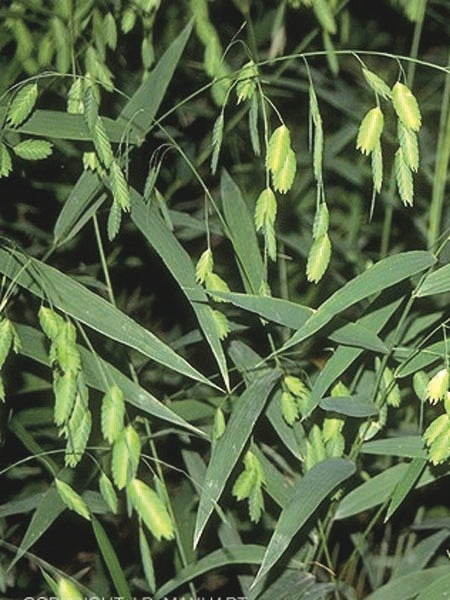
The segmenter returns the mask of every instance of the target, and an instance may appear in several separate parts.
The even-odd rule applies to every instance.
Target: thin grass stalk
[[[428,243],[428,248],[433,249],[438,241],[440,233],[443,209],[445,201],[445,189],[449,171],[450,153],[450,72],[446,73],[444,90],[441,107],[441,113],[439,127],[439,134],[437,146],[437,151],[433,181],[432,196],[429,214]],[[450,51],[448,61],[450,63]]]

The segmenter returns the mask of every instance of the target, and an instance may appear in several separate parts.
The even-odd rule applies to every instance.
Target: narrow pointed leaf
[[[94,534],[103,559],[104,560],[116,590],[124,600],[131,600],[132,597],[125,574],[121,566],[116,553],[103,527],[95,517],[92,517],[92,525]]]
[[[372,402],[362,397],[355,396],[353,397],[335,397],[331,396],[322,399],[318,405],[325,411],[330,411],[356,418],[364,418],[378,414],[378,407]]]
[[[361,348],[384,354],[389,352],[388,348],[375,332],[359,323],[349,323],[334,331],[328,338],[339,344]]]
[[[223,210],[228,229],[227,234],[233,245],[244,285],[247,292],[258,293],[264,278],[264,267],[258,244],[254,225],[247,206],[238,187],[227,171],[223,169],[221,179],[221,193]]]
[[[290,499],[280,516],[266,551],[260,568],[253,583],[252,587],[276,564],[287,548],[294,537],[320,505],[333,490],[338,485],[350,477],[356,470],[354,463],[348,460],[339,458],[332,458],[319,463],[309,471],[296,485],[291,492]]]
[[[165,52],[155,67],[126,105],[120,114],[118,121],[123,124],[127,131],[131,122],[131,130],[138,131],[143,137],[154,124],[154,119],[176,68],[182,55],[192,29],[192,22],[191,20],[176,38]]]
[[[407,574],[412,574],[423,569],[434,555],[440,546],[449,538],[450,534],[449,529],[443,529],[430,535],[405,552],[393,572],[392,578],[395,579]]]
[[[228,387],[229,381],[225,357],[211,307],[208,304],[208,298],[203,288],[197,283],[195,269],[190,258],[173,233],[164,222],[154,202],[151,206],[145,205],[138,193],[131,189],[132,205],[131,218],[137,227],[161,258],[190,302],[198,320],[201,329],[214,355],[226,386]]]
[[[308,319],[314,312],[314,310],[306,306],[279,298],[239,293],[230,293],[216,292],[216,295],[245,310],[255,313],[268,320],[293,329],[298,329],[303,326]]]
[[[450,292],[450,263],[441,267],[429,275],[425,278],[417,293],[418,296],[421,297],[449,292]]]
[[[411,491],[413,490],[416,483],[426,465],[426,458],[414,458],[409,465],[405,475],[394,489],[384,522],[387,522]]]
[[[48,300],[51,304],[81,322],[108,337],[135,349],[158,362],[182,374],[205,383],[209,384],[209,380],[198,372],[168,346],[121,311],[99,296],[95,294],[70,277],[40,261],[30,258],[18,253],[12,254],[0,249],[0,271],[33,294],[40,298]]]
[[[429,585],[423,589],[417,597],[416,600],[445,600],[449,597],[450,583],[450,573],[448,572],[447,574],[443,575],[434,581]]]
[[[106,131],[110,141],[122,141],[125,135],[130,135],[134,143],[142,142],[148,132],[154,124],[154,119],[188,40],[193,24],[189,23],[165,52],[155,67],[126,105],[116,121],[112,123],[112,132],[107,128],[108,121],[104,119]],[[90,201],[101,189],[102,184],[97,175],[85,172],[77,182],[59,215],[54,228],[54,239],[61,242],[78,221],[80,215],[84,214]],[[83,122],[83,117],[75,115],[66,115],[78,122]],[[50,120],[47,126],[47,132],[54,129],[55,125]],[[85,124],[81,129],[87,132],[87,139],[91,138]],[[113,132],[117,136],[112,138]]]
[[[147,584],[151,592],[154,592],[156,587],[154,569],[153,562],[149,545],[142,526],[139,526],[139,544],[141,559],[142,564]]]
[[[376,475],[353,490],[342,499],[335,515],[335,520],[344,519],[374,507],[386,501],[390,496],[398,483],[404,478],[408,468],[408,464],[400,463]],[[438,477],[431,473],[430,469],[426,468],[417,483],[416,487],[422,487],[434,481]]]
[[[400,456],[410,458],[426,458],[427,454],[425,449],[423,440],[421,436],[400,436],[385,439],[381,439],[365,442],[361,448],[361,452],[369,454],[385,455],[390,456]]]
[[[274,370],[252,382],[237,401],[224,433],[215,446],[203,484],[197,516],[194,535],[194,545],[196,546],[210,516],[243,449],[253,430],[254,424],[263,410],[267,399],[280,374]]]
[[[386,600],[391,598],[397,600],[403,600],[418,599],[417,594],[425,589],[436,581],[440,581],[440,577],[448,576],[448,565],[421,570],[391,580],[366,597],[366,600]],[[438,596],[428,596],[428,600],[437,600]]]
[[[216,550],[190,564],[185,567],[173,578],[160,587],[155,595],[155,600],[162,600],[170,594],[179,587],[187,583],[197,577],[209,571],[233,564],[241,564],[245,565],[252,564],[260,564],[264,551],[264,546],[252,544],[246,544],[229,546]]]
[[[82,369],[87,385],[102,392],[107,392],[109,388],[109,381],[114,381],[123,392],[125,401],[147,414],[190,430],[201,436],[201,432],[176,414],[146,390],[124,375],[119,369],[82,347],[78,347],[82,361]],[[22,343],[21,353],[44,365],[49,365],[49,361],[45,338],[43,334],[31,327],[24,325],[18,325],[17,330]],[[50,460],[47,456],[46,461]]]
[[[300,329],[286,343],[281,350],[283,351],[304,340],[318,331],[327,324],[335,316],[349,307],[364,299],[429,268],[436,260],[433,254],[425,251],[410,251],[387,257],[370,267],[364,272],[348,282],[325,301]]]
[[[30,548],[49,528],[52,524],[64,510],[66,508],[55,487],[51,486],[46,492],[33,515],[21,542],[16,555],[10,566],[11,568]]]
[[[353,363],[363,353],[362,349],[343,346],[338,346],[330,359],[326,362],[325,366],[318,376],[312,388],[306,417],[312,412],[326,392]],[[392,316],[396,309],[400,306],[402,299],[397,299],[387,303],[381,296],[370,308],[369,312],[358,320],[358,323],[376,333],[380,332],[384,326]]]

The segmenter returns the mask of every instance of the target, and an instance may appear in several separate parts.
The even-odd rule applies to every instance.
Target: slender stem
[[[394,197],[395,185],[395,174],[394,167],[392,167],[389,182],[389,188],[387,194],[390,203],[386,206],[382,230],[380,249],[380,259],[386,257],[388,253],[391,230],[392,227],[393,211],[394,210],[392,201]]]
[[[439,127],[439,133],[435,169],[434,173],[431,204],[429,214],[428,246],[431,250],[436,244],[439,237],[442,214],[445,198],[445,188],[449,169],[450,153],[450,70],[446,76],[443,97],[441,107],[441,113]],[[448,62],[450,62],[450,51],[449,56]]]
[[[176,543],[182,565],[185,567],[189,564],[186,555],[181,538],[179,533],[175,514],[173,510],[163,473],[160,460],[157,451],[156,446],[152,437],[150,425],[147,419],[144,420],[145,427],[151,454],[154,460],[156,471],[160,482],[163,488],[167,507],[171,518],[175,526],[175,535]],[[189,586],[190,593],[192,598],[197,597],[195,588],[193,583],[190,581]]]
[[[321,539],[321,549],[323,553],[328,566],[332,581],[335,582],[336,580],[336,575],[334,570],[333,563],[329,550],[328,545],[329,539],[330,541],[329,535],[329,531],[326,531],[325,524],[319,518],[318,525],[319,535]]]
[[[96,239],[100,257],[102,268],[104,275],[109,297],[111,303],[116,307],[116,303],[109,273],[109,270],[104,250],[103,244],[96,214],[93,214],[93,221]]]
[[[369,534],[378,521],[389,500],[388,498],[378,509],[369,523],[366,529],[362,535],[363,540],[366,540]],[[348,573],[349,569],[356,557],[361,547],[361,543],[357,543],[349,558],[348,558],[341,571],[340,576],[340,581],[345,581],[346,574]]]
[[[419,16],[416,22],[414,30],[413,38],[411,46],[410,55],[411,58],[416,59],[418,55],[420,40],[422,32],[427,3],[427,0],[421,0],[421,3],[419,7]],[[409,86],[412,87],[413,82],[415,74],[416,66],[416,62],[410,62],[408,65],[407,78]]]

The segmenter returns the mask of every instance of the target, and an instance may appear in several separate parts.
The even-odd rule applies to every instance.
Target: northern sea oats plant
[[[450,520],[446,497],[450,452],[449,328],[450,270],[448,180],[450,141],[449,7],[441,0],[389,0],[363,7],[347,0],[185,0],[176,3],[158,0],[9,0],[0,6],[0,424],[1,428],[0,593],[7,599],[52,595],[65,600],[104,597],[294,599],[432,599],[444,597],[450,587],[448,544]]]

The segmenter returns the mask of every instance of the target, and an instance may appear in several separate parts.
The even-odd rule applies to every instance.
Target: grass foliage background
[[[442,0],[393,0],[370,4],[338,0],[130,1],[14,0],[0,6],[0,396],[0,490],[0,594],[9,599],[52,594],[61,597],[223,597],[316,599],[441,598],[450,589],[448,545],[450,518],[446,497],[450,449],[449,328],[450,270],[448,179],[450,148],[449,8]]]

